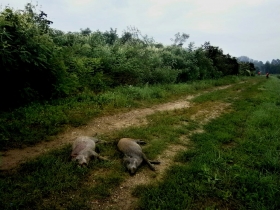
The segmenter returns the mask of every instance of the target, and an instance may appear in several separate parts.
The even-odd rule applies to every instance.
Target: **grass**
[[[0,151],[6,149],[20,147],[28,145],[32,145],[44,140],[51,140],[49,137],[63,131],[68,126],[76,127],[85,124],[92,118],[112,113],[128,110],[132,108],[148,106],[152,104],[160,103],[178,98],[187,94],[192,94],[199,90],[210,88],[216,86],[239,82],[245,78],[233,77],[227,77],[217,80],[208,80],[193,82],[189,84],[158,85],[152,86],[146,85],[142,87],[126,86],[128,87],[121,87],[96,95],[90,91],[84,92],[70,98],[55,100],[41,104],[35,103],[28,106],[19,108],[10,112],[0,112]]]
[[[67,159],[71,151],[70,145],[41,156],[22,165],[16,170],[0,174],[0,209],[89,209],[93,201],[103,202],[129,175],[121,163],[121,155],[116,149],[116,139],[124,137],[130,137],[142,139],[148,143],[142,148],[147,156],[152,159],[157,158],[169,145],[180,144],[180,137],[200,128],[200,118],[195,119],[191,117],[203,109],[209,109],[214,102],[231,103],[231,107],[227,109],[225,114],[204,125],[205,133],[194,133],[191,137],[192,147],[185,151],[180,152],[175,158],[175,164],[168,170],[160,181],[147,185],[140,185],[134,189],[133,195],[139,198],[139,209],[279,209],[280,163],[279,157],[280,144],[278,120],[280,115],[279,96],[279,79],[271,77],[268,81],[257,77],[248,79],[247,82],[234,84],[230,88],[202,94],[193,100],[194,105],[190,108],[156,113],[148,117],[149,124],[144,126],[127,128],[101,137],[109,143],[99,145],[102,155],[108,157],[109,161],[94,161],[90,162],[89,168],[79,168]],[[138,172],[149,170],[147,166],[142,166]]]
[[[280,195],[280,158],[279,154],[280,142],[280,133],[278,121],[280,114],[280,108],[277,102],[280,94],[279,81],[271,76],[271,80],[253,84],[245,84],[241,85],[244,89],[243,91],[233,103],[232,111],[204,126],[205,133],[191,135],[191,139],[195,144],[195,148],[179,153],[175,160],[181,163],[170,168],[166,174],[163,182],[155,184],[143,186],[136,188],[134,194],[140,197],[139,209],[279,209],[280,205],[279,197]],[[195,99],[196,103],[204,103],[210,100],[217,100],[220,94],[220,100],[229,101],[221,90],[219,93],[209,93]],[[234,89],[231,90],[230,96],[234,96]],[[258,87],[263,87],[262,91],[258,91]]]
[[[121,155],[116,148],[116,141],[113,139],[118,139],[124,136],[130,136],[137,139],[144,139],[148,144],[143,148],[147,156],[152,159],[158,155],[170,144],[178,143],[178,138],[185,130],[177,126],[187,119],[187,114],[186,110],[179,110],[175,112],[158,113],[149,117],[150,124],[142,127],[133,127],[102,137],[108,144],[99,144],[99,148],[103,156],[107,156],[110,161],[106,162],[91,161],[89,168],[78,168],[74,163],[67,161],[71,150],[70,145],[58,150],[55,150],[34,160],[32,160],[24,164],[15,171],[7,174],[2,174],[0,181],[0,209],[8,209],[12,206],[15,209],[55,209],[59,208],[70,209],[88,209],[92,200],[101,200],[106,199],[117,186],[129,175],[121,163]],[[184,126],[190,128],[190,130],[195,129],[192,123],[190,126]],[[147,167],[142,166],[139,170],[139,173]]]
[[[123,175],[124,171],[119,169],[120,165],[112,161],[108,162],[98,161],[92,161],[88,168],[79,168],[75,163],[68,160],[71,149],[70,148],[70,144],[62,149],[55,150],[45,155],[43,155],[20,166],[16,172],[6,172],[1,174],[0,185],[1,196],[0,199],[0,209],[55,209],[59,208],[70,209],[84,208],[88,206],[87,195],[91,195],[97,197],[107,197],[110,193],[111,187],[117,186],[123,179]],[[97,184],[93,184],[94,187],[85,183],[89,178],[94,178]],[[92,171],[100,171],[93,177],[89,177]],[[111,171],[104,173],[101,170],[107,170],[109,167]],[[120,172],[116,174],[113,170],[119,170]]]

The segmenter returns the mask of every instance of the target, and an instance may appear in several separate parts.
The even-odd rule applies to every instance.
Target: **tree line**
[[[278,59],[272,59],[272,61],[271,62],[267,61],[264,63],[261,61],[250,59],[249,57],[245,56],[241,56],[237,58],[240,63],[248,63],[254,66],[257,72],[261,72],[263,74],[269,73],[272,74],[280,74],[280,60]]]
[[[0,110],[8,110],[34,102],[42,101],[71,96],[84,91],[93,91],[97,93],[122,85],[133,85],[177,83],[198,80],[219,78],[228,75],[245,75],[249,72],[255,72],[254,66],[247,66],[241,63],[234,57],[224,54],[222,49],[205,42],[201,47],[195,47],[193,43],[189,43],[188,47],[182,47],[190,35],[177,33],[171,45],[165,46],[160,43],[155,42],[153,38],[143,35],[137,28],[129,27],[119,36],[117,30],[112,28],[108,31],[92,31],[88,28],[82,29],[78,32],[64,32],[51,27],[52,21],[48,20],[47,14],[42,11],[37,12],[35,7],[29,2],[23,10],[17,10],[7,7],[0,12],[0,53],[1,57],[0,66],[0,91],[1,99]]]

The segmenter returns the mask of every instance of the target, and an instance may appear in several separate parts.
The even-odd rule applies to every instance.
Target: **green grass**
[[[85,124],[92,118],[108,114],[127,110],[138,107],[144,107],[178,98],[187,94],[194,94],[198,90],[206,89],[215,86],[235,83],[245,78],[233,77],[227,77],[217,80],[208,80],[193,82],[189,84],[158,85],[152,86],[147,85],[140,87],[129,86],[123,87],[119,87],[113,90],[97,95],[89,91],[81,93],[79,95],[69,98],[51,101],[41,104],[35,103],[28,106],[19,108],[13,111],[0,113],[0,138],[1,150],[35,144],[41,141],[51,139],[49,137],[61,132],[68,126],[79,126]]]
[[[109,161],[91,161],[89,168],[78,168],[74,163],[67,161],[71,150],[69,145],[61,149],[53,151],[36,159],[23,164],[20,168],[13,172],[7,174],[3,173],[0,180],[0,209],[8,209],[12,204],[12,208],[29,209],[55,209],[59,208],[72,209],[78,208],[83,209],[89,208],[91,199],[97,199],[102,200],[107,198],[111,193],[129,174],[121,163],[121,154],[117,151],[115,139],[123,137],[130,137],[142,139],[146,141],[147,145],[143,146],[143,150],[148,157],[152,159],[156,158],[168,145],[178,143],[179,136],[185,133],[187,129],[193,130],[195,125],[190,122],[190,126],[185,125],[183,130],[180,126],[189,116],[187,110],[178,110],[174,112],[157,113],[150,116],[148,120],[151,124],[140,127],[133,127],[116,132],[102,137],[107,143],[98,145],[102,155],[108,157]],[[139,169],[139,173],[143,170],[150,170],[144,165]]]
[[[279,80],[272,77],[267,81],[257,77],[248,79],[246,83],[235,84],[225,90],[220,90],[203,94],[193,100],[195,104],[192,108],[156,113],[148,117],[149,125],[127,128],[101,137],[109,143],[98,146],[102,155],[108,157],[109,161],[91,161],[88,168],[78,168],[74,163],[67,161],[71,150],[70,145],[41,156],[22,165],[14,171],[0,173],[0,209],[89,209],[93,200],[104,201],[129,175],[121,163],[121,155],[116,148],[116,140],[123,137],[129,137],[146,140],[147,144],[142,149],[150,159],[156,158],[171,144],[182,144],[179,140],[181,136],[188,135],[192,131],[200,128],[199,119],[190,118],[202,109],[206,109],[216,101],[230,103],[231,107],[221,116],[204,125],[205,133],[196,133],[191,136],[192,146],[187,150],[179,153],[175,158],[175,164],[165,174],[161,181],[146,185],[142,185],[134,189],[133,195],[139,198],[139,209],[279,209],[280,165],[279,155],[280,145],[280,133],[277,122],[280,116],[279,95]],[[137,171],[150,170],[145,164]],[[156,172],[150,172],[156,176]]]
[[[88,195],[90,195],[94,198],[105,197],[109,196],[112,188],[119,185],[119,184],[124,178],[124,173],[118,161],[91,161],[88,168],[84,167],[84,168],[79,167],[73,162],[69,161],[69,157],[71,150],[70,146],[67,146],[61,149],[53,151],[47,154],[23,164],[15,171],[1,173],[0,186],[0,209],[55,209],[59,208],[70,209],[82,209],[88,207]],[[88,181],[92,181],[93,178],[97,184],[88,185],[84,184]],[[91,175],[93,171],[96,173],[92,178]],[[118,169],[119,173],[113,171]],[[111,148],[113,151],[114,147]],[[107,151],[112,153],[112,151]]]
[[[279,81],[272,77],[270,81],[259,81],[254,84],[251,83],[242,85],[244,89],[237,99],[233,101],[232,111],[211,122],[204,126],[205,132],[200,134],[195,134],[191,138],[195,145],[195,148],[179,153],[175,160],[181,163],[170,168],[165,176],[164,181],[151,185],[141,186],[135,189],[134,194],[140,197],[139,209],[280,209],[280,203],[279,199],[280,193],[280,158],[279,154],[280,144],[280,131],[278,122],[280,115],[280,108],[277,104],[278,98],[280,94]],[[222,90],[218,92],[206,94],[194,100],[198,103],[204,103],[208,100],[217,100],[221,96],[220,100],[228,101]],[[263,87],[262,91],[257,90],[259,86]],[[235,89],[231,89],[231,97]]]

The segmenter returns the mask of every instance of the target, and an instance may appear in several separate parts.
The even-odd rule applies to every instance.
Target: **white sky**
[[[48,19],[54,22],[52,27],[66,32],[71,31],[79,31],[88,27],[93,31],[99,30],[103,32],[116,28],[119,35],[130,26],[138,28],[142,33],[154,38],[154,41],[165,44],[172,44],[170,40],[178,32],[190,34],[190,37],[184,46],[187,47],[188,42],[194,42],[197,47],[201,46],[205,41],[210,41],[211,45],[220,47],[224,52],[236,57],[244,55],[256,60],[265,62],[274,59],[280,59],[280,0],[41,0],[35,1],[33,0],[33,4],[39,4],[39,9],[48,14]],[[9,5],[15,9],[23,9],[25,4],[32,1],[28,0],[0,0],[0,7],[1,11],[5,6]]]

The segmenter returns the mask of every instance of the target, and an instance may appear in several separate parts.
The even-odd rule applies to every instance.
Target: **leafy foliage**
[[[0,15],[0,23],[1,49],[0,76],[1,74],[0,93],[3,98],[2,99],[1,107],[4,108],[12,106],[19,105],[39,99],[50,98],[54,90],[54,86],[58,81],[58,77],[63,69],[61,66],[53,65],[58,62],[59,57],[55,57],[57,51],[56,47],[48,35],[49,25],[51,22],[45,19],[43,11],[39,15],[32,11],[35,8],[28,3],[24,11],[14,11],[7,7]]]
[[[41,11],[37,14],[36,7],[28,3],[24,10],[15,11],[7,6],[0,14],[0,31],[1,41],[0,45],[1,51],[0,73],[1,77],[0,92],[3,97],[1,109],[9,109],[27,104],[36,101],[48,100],[54,98],[71,96],[86,90],[90,90],[96,93],[121,85],[162,84],[184,82],[201,79],[216,78],[227,75],[238,74],[238,64],[235,59],[223,54],[222,50],[207,43],[201,48],[195,49],[194,43],[190,43],[188,48],[182,48],[183,43],[190,37],[184,33],[177,33],[173,39],[174,45],[164,46],[146,35],[143,35],[136,27],[130,27],[119,37],[115,28],[105,32],[97,31],[93,32],[89,28],[83,29],[79,32],[71,32],[65,33],[50,27],[51,21],[47,19],[47,14]]]

